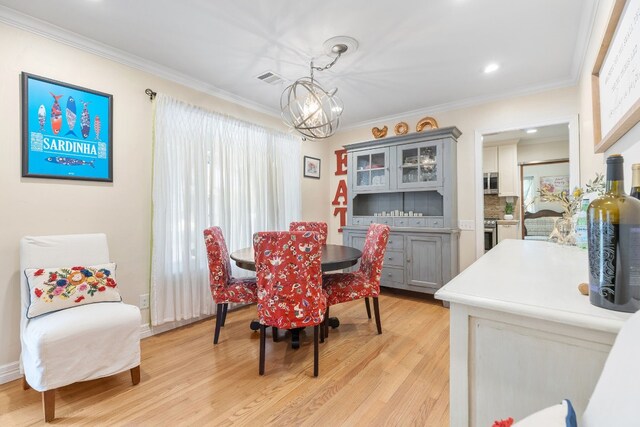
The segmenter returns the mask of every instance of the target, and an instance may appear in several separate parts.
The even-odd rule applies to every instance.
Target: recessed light
[[[527,130],[526,131],[527,134],[532,134],[537,132],[537,129],[529,129]]]
[[[491,63],[486,66],[484,70],[485,73],[490,73],[494,72],[499,69],[500,66],[496,63]]]

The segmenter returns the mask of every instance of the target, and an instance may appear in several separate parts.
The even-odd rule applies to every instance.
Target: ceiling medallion
[[[282,118],[286,125],[300,133],[304,138],[315,140],[328,138],[337,131],[343,111],[342,101],[336,96],[337,88],[326,90],[314,79],[314,71],[323,71],[333,67],[341,56],[345,54],[350,48],[357,49],[357,40],[342,36],[330,39],[325,42],[325,47],[331,44],[329,54],[336,55],[332,62],[322,67],[315,67],[312,59],[310,63],[310,76],[300,78],[286,88],[281,95],[280,105]]]

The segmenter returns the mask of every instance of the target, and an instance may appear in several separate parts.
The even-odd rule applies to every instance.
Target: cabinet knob
[[[409,263],[411,262],[411,259],[407,258],[406,262]]]

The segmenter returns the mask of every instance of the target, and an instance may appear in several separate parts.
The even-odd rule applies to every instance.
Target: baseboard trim
[[[22,377],[20,370],[20,365],[19,361],[15,361],[17,362],[12,362],[8,364],[0,366],[0,385],[8,382],[13,381]]]
[[[170,330],[182,327],[196,322],[214,317],[214,315],[206,315],[190,319],[177,321],[167,322],[160,325],[151,326],[151,334],[154,335],[169,331]]]
[[[153,333],[150,327],[150,324],[148,323],[144,324],[143,323],[140,327],[140,338],[143,339],[147,338],[153,335]]]

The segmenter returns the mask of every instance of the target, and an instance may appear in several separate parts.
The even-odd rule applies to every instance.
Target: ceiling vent
[[[267,71],[257,76],[257,79],[269,84],[273,85],[277,85],[284,82],[286,80],[279,75],[271,71]]]

